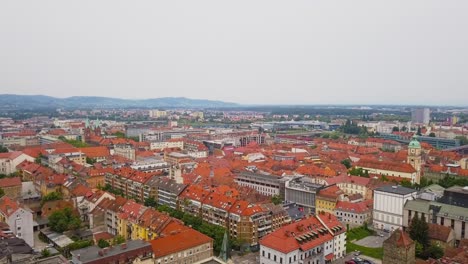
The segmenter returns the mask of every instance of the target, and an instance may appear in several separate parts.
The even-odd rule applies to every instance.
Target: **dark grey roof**
[[[175,182],[175,180],[173,180],[161,179],[158,184],[158,189],[160,189],[174,194],[178,196],[188,185],[184,184],[180,184]]]
[[[243,171],[236,175],[235,174],[235,178],[241,177],[245,178],[249,178],[259,180],[269,181],[276,182],[277,182],[283,177],[267,174],[254,173],[250,172]]]
[[[375,191],[379,191],[384,192],[397,194],[401,195],[405,195],[417,192],[417,190],[405,187],[398,185],[393,185],[395,186],[386,185],[388,186],[383,186],[375,189]]]
[[[8,253],[9,252],[12,254],[33,254],[34,250],[22,239],[18,238],[8,238],[0,240],[0,258],[1,258],[5,257]]]

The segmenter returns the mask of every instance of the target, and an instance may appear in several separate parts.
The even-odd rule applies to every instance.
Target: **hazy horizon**
[[[468,1],[438,1],[430,0],[378,2],[369,0],[336,3],[328,1],[244,1],[228,2],[212,1],[126,2],[109,0],[70,2],[54,0],[40,1],[10,1],[0,4],[0,94],[46,95],[61,98],[76,96],[92,96],[134,99],[169,97],[215,100],[250,105],[388,105],[467,106],[468,91],[468,15]]]

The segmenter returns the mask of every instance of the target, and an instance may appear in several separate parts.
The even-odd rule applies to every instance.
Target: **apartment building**
[[[305,209],[304,211],[308,214],[316,214],[316,193],[324,186],[315,183],[311,179],[304,177],[297,177],[292,179],[285,182],[285,193],[284,200],[288,202],[293,202],[301,206]]]
[[[317,216],[312,216],[291,224],[285,226],[264,237],[260,242],[260,263],[265,264],[271,264],[286,263],[290,264],[309,263],[325,263],[344,256],[346,251],[345,234],[345,227],[337,221],[335,217],[325,213],[322,218],[328,219],[327,223]]]
[[[3,222],[7,223],[11,231],[19,238],[24,240],[30,247],[34,247],[33,215],[29,209],[21,207],[20,204],[14,201],[7,196],[0,197],[0,222]]]
[[[372,219],[372,205],[371,200],[368,200],[360,202],[355,203],[344,201],[338,201],[335,207],[335,215],[339,221],[345,224],[350,224],[350,226],[361,226],[365,223],[369,223]]]
[[[250,172],[241,172],[235,175],[235,181],[238,185],[242,186],[246,186],[251,188],[264,195],[269,196],[280,195],[280,179],[282,178],[274,175],[269,175]]]
[[[167,227],[172,231],[166,236],[157,238],[151,241],[150,241],[153,251],[155,264],[174,263],[204,263],[213,257],[213,239],[193,229],[179,225],[175,227]]]

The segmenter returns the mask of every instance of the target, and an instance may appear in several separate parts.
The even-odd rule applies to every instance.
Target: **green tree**
[[[349,159],[345,159],[341,161],[341,165],[342,164],[348,169],[350,169],[352,167],[351,160]]]
[[[115,236],[112,242],[113,245],[117,245],[125,243],[125,238],[123,236],[119,235],[118,235],[116,236]]]
[[[5,194],[4,190],[1,188],[0,189],[0,198],[4,196]]]
[[[6,146],[0,145],[0,153],[7,153],[8,152],[8,148],[4,147]]]
[[[54,211],[49,217],[49,225],[52,230],[59,233],[63,233],[64,231],[71,230],[75,230],[81,227],[81,220],[78,216],[74,214],[71,208],[63,208],[65,209]]]
[[[427,223],[423,217],[419,218],[417,214],[413,217],[413,218],[410,224],[409,229],[409,234],[411,238],[415,241],[419,242],[423,247],[425,250],[429,245],[429,238],[428,231],[429,233],[429,228]]]
[[[103,239],[99,239],[98,243],[96,244],[101,248],[105,248],[110,246],[110,243],[107,241]]]
[[[42,153],[39,153],[38,157],[36,157],[34,162],[37,164],[41,164],[42,162],[42,160],[44,157]]]
[[[146,198],[144,202],[144,205],[150,207],[156,207],[157,205],[157,203],[155,197],[151,196],[147,198]]]
[[[418,136],[422,136],[422,134],[421,127],[418,127],[416,135],[417,134]]]
[[[278,195],[273,195],[271,198],[271,202],[276,205],[281,204],[282,202],[282,198]]]
[[[61,193],[57,192],[52,192],[42,197],[41,204],[43,205],[45,202],[50,201],[62,200],[63,199],[63,195]]]
[[[396,126],[395,125],[392,129],[393,132],[399,132],[399,128]]]
[[[443,257],[444,255],[444,249],[437,244],[433,243],[427,248],[426,252],[424,252],[425,257],[435,259],[439,259]]]
[[[118,138],[126,138],[126,136],[124,132],[118,131],[113,134],[113,135],[117,137]]]
[[[432,131],[429,135],[429,137],[436,137],[436,134],[433,132]]]
[[[422,244],[417,241],[415,241],[415,252],[416,256],[422,256],[424,252],[424,249]]]
[[[46,248],[42,250],[41,253],[41,258],[46,258],[50,256],[51,255],[50,251]]]
[[[86,157],[86,163],[91,164],[91,165],[97,162],[97,160],[92,158]]]
[[[401,129],[401,131],[406,132],[408,128],[405,126],[404,125]]]

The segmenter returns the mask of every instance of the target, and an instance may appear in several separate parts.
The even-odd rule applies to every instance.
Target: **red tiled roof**
[[[111,234],[107,232],[100,232],[93,234],[95,242],[96,241],[98,241],[102,239],[105,240],[109,240],[114,238],[114,235]]]
[[[333,239],[332,235],[318,219],[315,215],[311,217],[306,218],[299,221],[285,226],[267,235],[261,239],[260,244],[262,245],[284,253],[288,253],[298,249],[306,251]],[[305,239],[305,242],[300,243],[296,238],[303,240],[304,234],[310,234],[312,231],[319,235],[313,239]],[[319,232],[320,229],[326,231]],[[340,223],[339,227],[343,227]]]
[[[436,224],[428,223],[429,230],[428,235],[430,239],[438,240],[441,241],[445,242],[449,242],[450,234],[452,231],[453,230],[449,227]]]
[[[0,188],[5,188],[9,187],[20,186],[22,185],[20,177],[14,177],[12,178],[6,178],[0,179]]]
[[[150,241],[156,259],[171,254],[178,252],[184,251],[207,243],[212,243],[213,239],[195,230],[189,228],[178,231],[174,231],[167,236],[158,238],[154,240]]]
[[[367,212],[371,210],[369,202],[364,201],[355,203],[343,201],[338,201],[336,205],[335,210],[339,210],[356,213],[363,213]]]
[[[0,159],[8,159],[13,160],[20,156],[20,155],[24,153],[20,151],[14,151],[12,152],[0,153]]]
[[[356,163],[356,167],[368,168],[392,171],[398,172],[413,173],[417,171],[409,164],[407,163],[383,162],[385,161],[365,161],[361,160]]]
[[[79,150],[84,153],[87,157],[92,158],[106,157],[110,156],[110,152],[108,148],[104,146],[99,146],[95,147],[91,147],[81,148]]]
[[[11,199],[7,196],[4,196],[0,198],[0,212],[4,214],[4,215],[8,217],[10,216],[20,208],[19,204]]]

